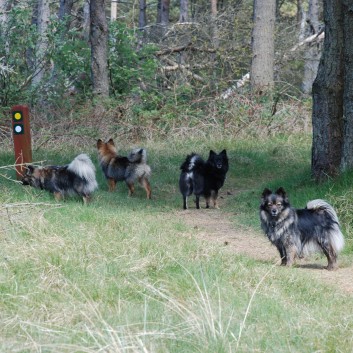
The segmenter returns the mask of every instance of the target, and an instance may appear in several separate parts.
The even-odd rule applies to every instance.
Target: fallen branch
[[[222,99],[226,99],[230,97],[236,90],[244,86],[250,79],[250,73],[248,72],[240,79],[236,81],[236,84],[226,90],[221,96]]]
[[[325,35],[325,33],[323,29],[317,33],[306,38],[302,41],[297,44],[288,51],[293,52],[295,51],[300,47],[304,45],[304,44],[311,43],[317,40],[320,41],[324,39]]]
[[[172,71],[178,70],[178,69],[185,73],[186,75],[190,76],[196,80],[200,82],[204,83],[205,81],[202,77],[194,73],[185,67],[185,65],[182,65],[177,63],[170,59],[166,58],[165,59],[170,66],[165,67],[167,70]],[[161,71],[164,71],[164,67],[163,67],[162,66]]]

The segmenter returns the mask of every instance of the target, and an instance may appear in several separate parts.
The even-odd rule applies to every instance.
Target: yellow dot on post
[[[14,117],[16,120],[20,120],[22,118],[22,114],[18,112],[17,111],[14,115]]]

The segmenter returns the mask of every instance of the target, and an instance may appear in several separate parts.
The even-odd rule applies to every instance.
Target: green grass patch
[[[301,268],[284,268],[242,256],[234,256],[215,243],[200,240],[195,235],[199,230],[188,227],[183,218],[181,195],[178,190],[179,167],[188,152],[197,152],[207,158],[209,149],[220,150],[226,147],[230,160],[230,170],[222,194],[222,212],[226,218],[230,213],[235,224],[259,230],[258,208],[261,193],[264,187],[276,188],[282,185],[288,192],[294,207],[303,207],[310,198],[324,198],[334,205],[341,219],[347,245],[342,257],[348,263],[352,253],[352,204],[353,194],[350,184],[352,173],[346,173],[339,178],[317,186],[310,178],[310,139],[304,136],[295,138],[281,136],[260,141],[208,140],[168,141],[147,144],[149,164],[152,168],[152,200],[146,200],[145,191],[137,186],[135,196],[128,198],[125,184],[119,183],[117,192],[110,193],[98,165],[95,150],[88,151],[97,167],[98,190],[87,207],[75,197],[58,204],[49,193],[14,183],[14,172],[11,167],[0,169],[0,239],[1,243],[0,272],[0,351],[9,352],[206,352],[348,352],[353,345],[353,298],[334,287],[319,282]],[[73,150],[62,152],[39,150],[33,155],[36,161],[45,160],[51,163],[69,163],[77,153]],[[0,153],[0,166],[7,166],[13,163],[12,151]]]

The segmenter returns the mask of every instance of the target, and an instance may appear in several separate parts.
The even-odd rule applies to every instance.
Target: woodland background
[[[322,45],[322,4],[318,1],[287,0],[283,1],[266,1],[275,5],[273,23],[274,37],[274,58],[269,64],[273,69],[270,85],[271,90],[255,89],[257,83],[249,82],[249,73],[252,68],[252,58],[257,49],[252,38],[254,8],[259,5],[251,0],[195,1],[144,1],[55,1],[41,0],[19,1],[1,0],[0,37],[0,105],[3,113],[0,122],[0,133],[3,141],[9,141],[11,134],[8,111],[14,104],[28,104],[31,108],[33,132],[38,146],[67,140],[90,144],[98,137],[107,138],[113,136],[125,139],[149,139],[170,134],[175,136],[216,134],[220,133],[233,136],[266,135],[286,131],[310,131],[311,88],[319,62]],[[98,26],[108,38],[106,73],[94,73],[94,23],[99,20],[99,12],[94,12],[93,6],[104,8],[107,27]],[[100,91],[100,80],[103,74],[108,77],[107,86]],[[258,64],[261,72],[267,64],[263,61]]]

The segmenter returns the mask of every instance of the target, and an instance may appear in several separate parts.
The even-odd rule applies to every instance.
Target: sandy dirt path
[[[185,211],[180,211],[180,218],[196,230],[196,235],[206,241],[215,242],[227,247],[229,251],[247,256],[260,261],[275,263],[279,260],[279,255],[276,249],[260,231],[256,231],[237,227],[230,221],[236,215],[227,214],[222,211],[213,209],[204,209],[198,210],[194,209],[190,209]],[[314,277],[319,279],[330,285],[335,286],[346,293],[353,294],[353,265],[347,261],[341,261],[339,256],[339,268],[335,271],[327,271],[325,268],[326,264],[326,258],[313,255],[308,259],[297,261],[296,266],[308,272]]]

